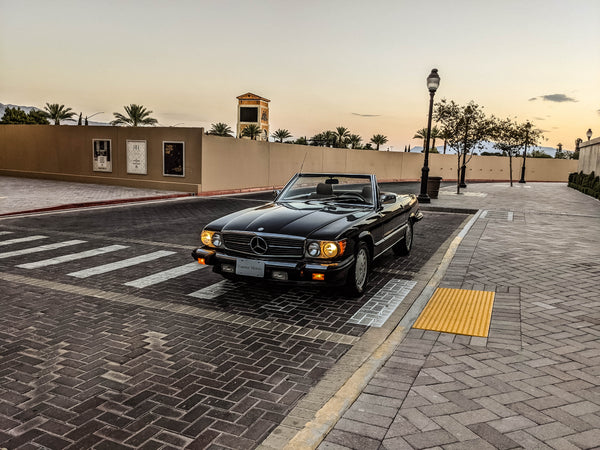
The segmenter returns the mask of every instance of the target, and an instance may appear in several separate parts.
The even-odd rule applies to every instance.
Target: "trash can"
[[[433,199],[437,199],[438,197],[440,185],[442,178],[443,177],[430,177],[432,176],[428,177],[427,189],[427,193],[429,197]]]

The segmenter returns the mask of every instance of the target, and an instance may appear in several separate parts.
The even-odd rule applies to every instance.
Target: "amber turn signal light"
[[[198,263],[204,265],[206,265],[205,259],[203,258],[198,258]]]
[[[317,281],[324,281],[325,279],[325,274],[321,273],[313,273],[312,276],[312,280]]]

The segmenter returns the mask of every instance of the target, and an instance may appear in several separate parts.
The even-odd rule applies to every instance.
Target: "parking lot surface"
[[[3,370],[0,445],[11,449],[23,446],[58,448],[168,448],[220,446],[235,448],[254,448],[285,419],[286,415],[361,338],[374,323],[360,310],[371,301],[389,295],[390,286],[413,281],[422,267],[465,219],[466,215],[430,212],[415,230],[415,242],[419,249],[407,258],[395,258],[391,252],[378,260],[368,294],[358,299],[344,297],[335,289],[318,289],[293,285],[240,283],[227,281],[192,260],[190,252],[198,242],[203,224],[229,212],[262,203],[258,196],[200,198],[9,217],[0,222],[0,275],[3,284],[0,352]],[[387,303],[379,301],[379,311],[369,313],[379,317]]]
[[[561,184],[541,183],[515,186],[473,183],[459,196],[447,185],[425,210],[425,218],[415,229],[415,248],[409,258],[382,257],[377,261],[369,291],[360,299],[347,299],[333,290],[227,282],[191,261],[190,253],[204,224],[220,214],[267,201],[270,194],[177,200],[7,217],[0,219],[0,301],[3,313],[0,317],[0,448],[325,448],[597,448],[600,441],[600,345],[600,294],[598,264],[600,253],[600,203]],[[495,293],[489,336],[484,338],[410,328],[436,287],[490,291]],[[61,201],[75,203],[70,192]],[[408,187],[392,185],[390,191]]]

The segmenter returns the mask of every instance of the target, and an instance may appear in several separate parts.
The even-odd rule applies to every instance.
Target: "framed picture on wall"
[[[93,171],[106,172],[112,172],[112,156],[111,139],[92,139],[93,147]]]
[[[126,146],[127,152],[127,174],[140,174],[147,175],[147,142],[144,140],[127,140]]]
[[[185,176],[184,170],[185,164],[184,142],[173,142],[163,141],[163,176]]]

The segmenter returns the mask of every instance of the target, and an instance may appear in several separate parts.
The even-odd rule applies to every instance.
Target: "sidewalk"
[[[445,188],[431,206],[478,208],[482,211],[460,244],[439,287],[494,291],[495,297],[489,336],[484,338],[412,329],[319,446],[323,449],[477,448],[600,448],[600,202],[569,188],[565,184],[533,183],[511,187],[506,184],[473,184],[463,191],[466,195],[453,194],[454,189]]]
[[[408,314],[388,340],[389,358],[382,358],[381,366],[372,377],[364,377],[362,385],[351,386],[357,393],[355,398],[345,398],[348,408],[321,408],[316,418],[296,414],[297,430],[283,423],[260,446],[265,449],[282,448],[282,438],[288,433],[287,441],[315,430],[326,430],[299,445],[288,444],[288,448],[310,448],[309,442],[321,449],[475,448],[599,448],[600,441],[600,202],[562,184],[550,183],[515,184],[512,188],[506,183],[472,184],[456,196],[454,187],[442,188],[439,198],[423,208],[454,208],[479,210],[466,233],[457,235],[439,272],[439,287],[491,291],[495,296],[489,336],[485,338],[415,329],[411,327],[419,312]],[[161,198],[181,193],[40,180],[0,177],[0,214],[89,202],[102,203],[153,197]],[[336,401],[336,395],[322,402]]]
[[[101,185],[39,179],[34,179],[0,176],[0,216],[15,213],[43,210],[64,209],[80,206],[90,206],[103,204],[135,201],[144,199],[148,200],[153,199],[170,198],[191,195],[183,192],[131,188],[120,186]]]

